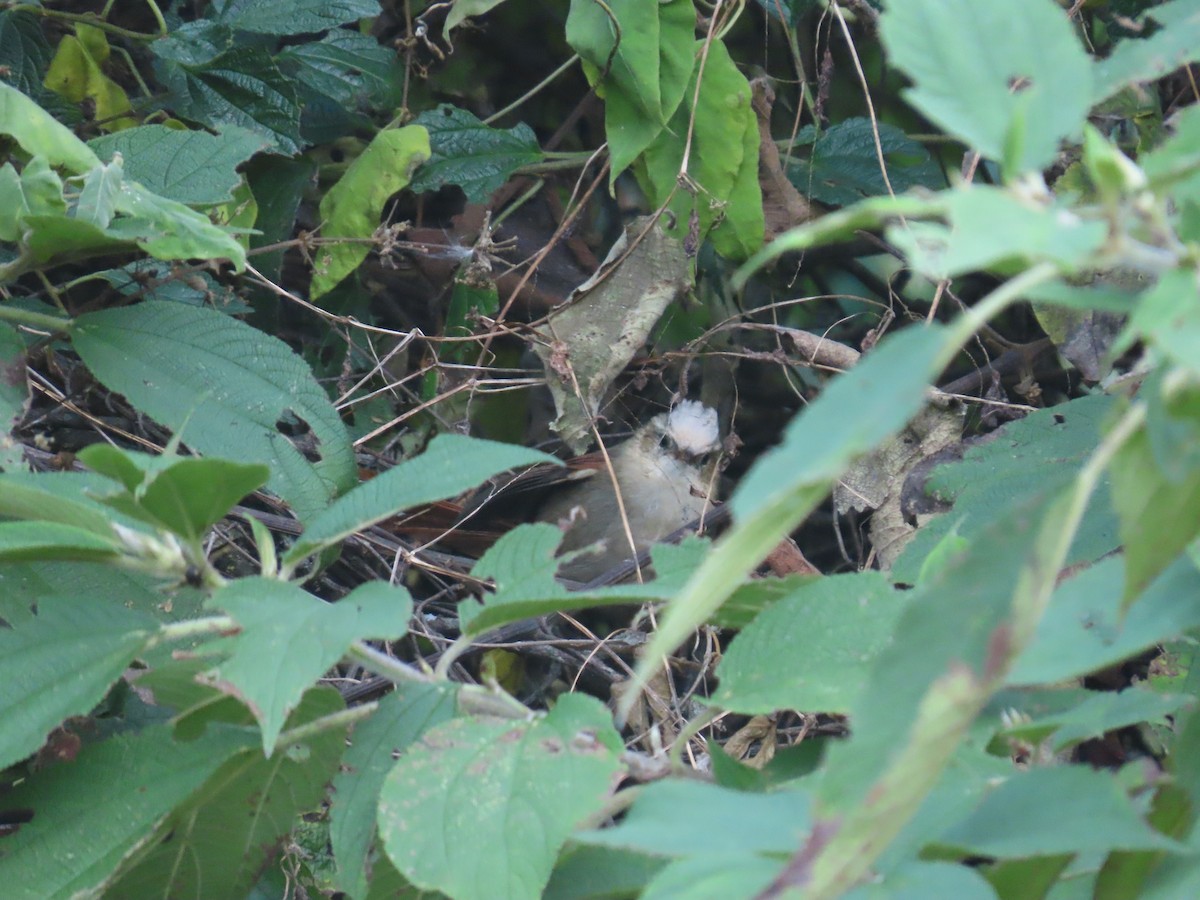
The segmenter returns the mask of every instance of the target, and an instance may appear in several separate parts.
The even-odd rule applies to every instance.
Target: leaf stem
[[[20,326],[22,325],[32,329],[43,330],[55,333],[67,330],[72,323],[71,319],[51,315],[9,306],[0,305],[0,320],[6,320]]]

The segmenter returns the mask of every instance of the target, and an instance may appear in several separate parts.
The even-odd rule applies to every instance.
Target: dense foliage
[[[1200,621],[1200,123],[1200,3],[959,0],[614,1],[413,0],[2,3],[0,11],[0,757],[0,877],[5,897],[765,897],[1200,897],[1200,681],[1192,665]],[[651,568],[573,591],[555,578],[560,531],[508,509],[461,518],[479,484],[592,443],[687,395],[718,407],[725,430],[725,503],[703,535],[654,548]]]

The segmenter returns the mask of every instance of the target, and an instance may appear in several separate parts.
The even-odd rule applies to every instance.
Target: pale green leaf
[[[365,638],[395,639],[404,636],[413,607],[407,590],[378,581],[365,583],[334,604],[326,603],[296,586],[271,579],[251,577],[233,582],[212,596],[208,605],[224,610],[237,621],[241,631],[217,645],[231,654],[206,679],[213,685],[244,700],[261,724],[264,754],[271,756],[283,725],[310,686],[344,656],[352,643]]]
[[[35,752],[53,729],[70,716],[86,715],[104,696],[157,628],[156,621],[143,613],[128,610],[112,599],[97,597],[66,598],[58,595],[40,600],[36,617],[0,632],[0,682],[6,686],[0,694],[0,716],[6,724],[0,731],[0,767],[6,767]]]
[[[378,823],[384,846],[395,867],[417,887],[440,890],[459,900],[491,900],[496,897],[524,900],[540,898],[562,845],[581,822],[604,806],[621,769],[622,742],[605,707],[593,698],[577,694],[562,695],[547,715],[526,721],[474,718],[459,718],[432,729],[400,759],[386,779],[381,796]]]
[[[1191,0],[1171,0],[1144,11],[1137,19],[1144,28],[1150,19],[1162,26],[1148,37],[1129,37],[1119,42],[1108,57],[1094,61],[1094,85],[1092,103],[1097,104],[1115,94],[1127,85],[1156,80],[1181,67],[1200,59],[1200,44],[1196,41],[1200,34],[1200,8]]]
[[[74,174],[82,174],[95,168],[101,162],[89,147],[27,96],[0,80],[0,133],[10,135],[30,156],[43,156],[54,166],[63,166]]]
[[[898,618],[905,609],[904,595],[893,591],[881,573],[865,572],[833,576],[811,581],[771,605],[733,639],[718,665],[719,688],[711,700],[721,708],[747,714],[763,714],[792,709],[812,712],[847,713],[868,676],[874,660],[889,643]]]
[[[912,78],[913,86],[904,93],[911,103],[940,127],[961,138],[985,156],[1002,163],[1010,175],[1044,168],[1054,160],[1062,140],[1078,137],[1093,101],[1091,64],[1063,11],[1050,0],[1011,0],[1002,4],[987,0],[912,0],[889,4],[880,21],[880,32],[892,63]]]
[[[390,196],[408,185],[415,169],[430,157],[429,134],[423,126],[412,126],[379,132],[322,199],[320,206],[323,238],[349,238],[345,243],[322,247],[315,260],[311,295],[314,299],[328,292],[355,269],[367,256],[370,247],[366,241],[379,226],[384,204]]]

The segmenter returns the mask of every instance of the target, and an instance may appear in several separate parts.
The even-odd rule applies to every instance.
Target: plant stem
[[[344,728],[371,715],[378,707],[378,702],[370,702],[336,712],[319,718],[281,733],[278,737],[273,749],[277,752],[289,745],[304,741],[330,730]]]
[[[68,329],[72,323],[71,319],[36,312],[13,307],[0,305],[0,321],[6,320],[19,326],[24,326],[34,329],[49,331],[53,333],[64,331]]]

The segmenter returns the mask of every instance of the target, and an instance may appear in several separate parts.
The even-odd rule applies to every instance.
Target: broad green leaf
[[[147,843],[158,823],[188,797],[234,754],[255,744],[256,735],[248,729],[214,726],[193,741],[176,742],[168,726],[153,726],[134,734],[123,735],[83,747],[74,761],[58,763],[39,773],[5,795],[5,808],[36,810],[35,818],[4,839],[0,855],[0,873],[9,900],[45,900],[50,897],[97,896],[115,868],[129,854]],[[225,860],[240,859],[240,851]]]
[[[294,565],[306,557],[398,512],[422,504],[455,496],[510,468],[558,460],[543,453],[523,447],[450,434],[436,436],[423,453],[358,486],[333,503],[311,522],[303,535],[284,557],[285,564]]]
[[[762,194],[757,181],[759,136],[758,123],[751,106],[751,88],[720,41],[710,46],[696,107],[692,106],[695,84],[694,79],[670,123],[645,150],[643,161],[634,170],[653,204],[661,204],[672,194],[671,208],[677,219],[676,229],[687,235],[693,213],[698,217],[700,236],[709,235],[719,253],[733,259],[744,259],[762,246],[763,229]],[[696,193],[678,187],[677,183],[693,112],[694,125],[687,173],[697,186]]]
[[[1194,468],[1180,479],[1169,479],[1157,464],[1147,431],[1143,428],[1126,441],[1113,460],[1111,469],[1113,504],[1118,515],[1126,562],[1126,599],[1131,600],[1187,547],[1200,532],[1200,470]]]
[[[287,48],[275,58],[282,69],[295,78],[302,93],[308,91],[331,102],[344,105],[347,113],[352,113],[368,101],[390,106],[403,79],[403,71],[396,53],[370,36],[342,29],[329,32],[320,40],[295,45]]]
[[[547,715],[526,722],[473,717],[456,719],[432,729],[397,762],[382,788],[378,822],[383,845],[396,868],[419,888],[440,890],[459,900],[540,899],[562,845],[583,820],[602,809],[621,771],[622,743],[603,704],[591,697],[566,693]]]
[[[566,40],[585,62],[585,70],[605,102],[605,131],[611,154],[610,183],[633,163],[662,132],[692,87],[695,61],[695,10],[686,0],[670,0],[664,3],[645,3],[638,0],[619,0],[601,5],[587,0],[572,0],[566,23]]]
[[[25,372],[26,363],[25,346],[17,332],[7,324],[0,323],[0,473],[6,472],[15,473],[24,471],[28,468],[20,443],[12,437],[11,430],[23,415],[31,398]],[[3,493],[0,489],[0,515],[4,508]]]
[[[259,205],[259,210],[255,228],[258,233],[250,235],[250,246],[255,249],[284,241],[292,235],[300,202],[316,172],[316,163],[304,156],[292,160],[260,156],[249,163],[246,172],[247,181]],[[255,267],[267,278],[277,280],[282,264],[284,250],[280,249],[267,253],[257,253],[254,258]]]
[[[1024,267],[1047,260],[1068,274],[1088,267],[1109,236],[1105,222],[1084,220],[1064,208],[1021,198],[1001,188],[972,186],[959,188],[945,193],[947,224],[928,222],[908,222],[889,226],[887,236],[901,249],[912,266],[934,280],[991,268],[1005,271],[1016,266]]]
[[[116,153],[122,154],[126,178],[165,198],[187,204],[212,205],[228,200],[241,180],[237,167],[269,144],[268,140],[259,134],[237,126],[228,126],[215,135],[202,131],[183,131],[159,125],[146,125],[92,140],[88,145],[103,160],[110,161]]]
[[[957,900],[995,900],[996,894],[978,870],[957,863],[913,861],[892,871],[871,878],[868,882],[845,893],[842,900],[928,900],[932,898],[953,898]]]
[[[95,376],[112,389],[125,395],[136,407],[179,433],[183,443],[202,453],[269,465],[272,473],[267,486],[289,502],[302,520],[308,520],[357,479],[353,456],[343,423],[306,365],[281,341],[214,311],[149,300],[136,306],[90,313],[77,318],[72,329],[73,344]],[[278,428],[290,419],[302,422],[315,440],[315,461],[308,460]]]
[[[885,339],[848,372],[833,380],[818,398],[788,425],[781,445],[761,456],[743,479],[731,499],[735,527],[722,538],[669,607],[637,670],[640,680],[694,629],[709,619],[748,574],[826,496],[838,475],[856,458],[870,451],[900,429],[922,406],[926,384],[941,370],[946,338],[940,327],[907,329]]]
[[[266,760],[257,746],[247,746],[231,758],[227,754],[216,761],[225,763],[185,802],[177,804],[159,824],[143,853],[128,859],[105,894],[111,897],[247,898],[265,866],[275,858],[284,839],[295,827],[299,816],[319,810],[345,746],[346,727],[328,727]],[[340,695],[333,688],[323,687],[309,692],[287,725],[291,729],[344,710]],[[203,730],[204,735],[231,727],[214,720]]]
[[[244,701],[261,724],[264,754],[271,756],[283,724],[311,685],[343,657],[353,642],[367,638],[395,639],[405,635],[413,603],[406,589],[377,581],[364,583],[334,605],[325,602],[294,585],[266,578],[243,578],[229,584],[211,597],[208,605],[225,611],[237,621],[240,633],[215,645],[231,653],[205,680]]]
[[[1159,643],[1171,640],[1200,627],[1200,573],[1189,560],[1179,559],[1151,583],[1127,611],[1123,610],[1124,563],[1121,557],[1109,557],[1062,580],[1032,640],[1017,659],[1007,681],[1013,685],[1050,684],[1081,677],[1135,655]]]
[[[1190,0],[1170,0],[1147,10],[1137,17],[1143,28],[1151,19],[1162,26],[1147,38],[1130,37],[1120,41],[1110,55],[1093,63],[1093,88],[1092,103],[1096,104],[1113,95],[1127,85],[1156,80],[1183,66],[1200,59],[1196,37],[1200,34],[1200,9]]]
[[[122,160],[118,158],[94,169],[85,176],[75,210],[75,217],[103,229],[107,228],[115,215],[120,201],[120,193],[124,177]]]
[[[22,222],[25,232],[22,239],[21,256],[9,265],[0,265],[0,281],[12,278],[32,268],[44,266],[52,261],[59,263],[81,260],[96,255],[133,250],[133,237],[122,235],[118,236],[89,223],[56,215],[28,215]]]
[[[997,857],[1023,857],[1082,852],[1105,853],[1115,849],[1181,850],[1180,844],[1151,829],[1140,817],[1113,774],[1073,765],[1033,769],[1015,774],[993,790],[967,820],[950,826],[939,843],[974,854]]]
[[[397,756],[429,729],[453,718],[456,710],[456,686],[449,684],[410,684],[403,685],[379,702],[379,706],[369,719],[356,725],[341,768],[333,781],[333,798],[329,834],[332,851],[337,862],[337,884],[353,896],[366,896],[368,855],[376,830],[376,818],[380,789]]]
[[[1013,0],[1000,4],[985,0],[910,0],[889,5],[880,20],[880,31],[891,62],[909,76],[915,85],[905,92],[907,99],[933,122],[962,139],[985,156],[1002,163],[1007,175],[1044,169],[1053,161],[1062,140],[1078,136],[1094,100],[1090,62],[1061,9],[1050,0]]]
[[[413,176],[413,191],[435,191],[444,185],[453,184],[462,188],[469,202],[482,203],[520,167],[541,161],[542,153],[532,129],[523,123],[506,130],[490,128],[468,111],[443,103],[434,110],[425,112],[416,118],[413,124],[423,126],[429,133],[430,155]]]
[[[237,125],[263,136],[282,154],[291,155],[302,149],[299,128],[301,113],[294,86],[280,71],[267,51],[257,47],[238,47],[197,63],[180,62],[172,59],[159,59],[160,74],[169,91],[167,103],[178,115],[215,128],[225,125]]]
[[[128,610],[113,598],[92,596],[69,599],[58,595],[40,600],[36,617],[0,632],[0,680],[6,687],[0,694],[0,716],[6,724],[0,731],[0,768],[6,767],[37,751],[52,730],[70,716],[85,715],[100,701],[158,627],[156,621],[144,613]]]
[[[101,162],[87,145],[27,96],[0,80],[0,133],[10,135],[30,156],[44,156],[52,166],[63,166],[74,174],[83,174],[93,169]]]
[[[293,0],[277,3],[265,3],[260,0],[230,0],[223,7],[216,21],[235,29],[271,35],[290,35],[324,31],[342,24],[380,15],[378,0]]]
[[[135,183],[125,182],[121,186],[115,205],[118,211],[126,214],[127,218],[119,218],[110,224],[107,234],[134,241],[149,254],[162,259],[229,259],[239,272],[245,267],[245,250],[231,234],[213,224],[206,216],[176,201],[163,198]]]
[[[19,181],[21,194],[20,203],[24,210],[25,215],[46,216],[52,215],[57,216],[65,215],[67,211],[67,203],[63,195],[63,182],[50,167],[45,157],[36,156],[22,170]]]
[[[82,473],[66,472],[52,472],[33,474],[13,472],[0,475],[0,517],[55,522],[83,529],[98,537],[110,540],[114,537],[111,513],[89,496],[90,492],[103,492],[113,485],[106,479]]]
[[[746,793],[695,780],[664,779],[645,786],[617,826],[576,835],[576,840],[588,844],[627,848],[661,856],[682,857],[722,854],[790,854],[800,846],[811,823],[809,794],[788,789],[771,793]],[[728,826],[733,822],[739,823],[735,829]]]
[[[197,541],[242,498],[262,486],[270,475],[268,468],[260,464],[241,464],[222,459],[156,457],[101,444],[86,448],[79,455],[80,460],[92,469],[119,480],[133,497],[129,499],[158,524],[189,541]]]
[[[1200,107],[1190,105],[1173,116],[1171,122],[1172,127],[1170,137],[1152,151],[1139,156],[1138,162],[1154,191],[1167,193],[1179,203],[1188,200],[1195,202],[1200,191],[1200,177],[1196,176],[1200,168],[1200,156],[1196,149],[1200,144]]]
[[[104,539],[93,532],[69,525],[47,522],[35,521],[31,522],[0,522],[0,563],[61,560],[84,561],[116,561],[121,547],[114,538]]]
[[[893,591],[881,573],[865,572],[829,577],[811,581],[776,602],[736,636],[723,655],[717,670],[720,686],[711,700],[721,708],[751,715],[791,709],[815,712],[846,713],[866,681],[876,655],[889,644],[896,623],[906,606],[903,595]]]
[[[887,182],[881,170],[875,143],[874,124],[867,118],[850,118],[832,126],[817,136],[812,126],[806,126],[797,136],[795,145],[812,144],[807,159],[793,159],[787,176],[801,192],[823,203],[845,207],[868,197],[887,194],[889,189],[899,194],[914,187],[945,188],[945,177],[932,160],[927,150],[895,126],[884,123],[878,124],[878,135],[887,168]]]
[[[370,248],[366,241],[379,226],[384,204],[390,196],[408,185],[414,170],[430,157],[429,134],[423,126],[413,126],[379,132],[362,153],[349,166],[341,178],[320,201],[322,236],[326,238],[347,238],[347,242],[324,247],[317,253],[310,295],[315,299],[331,290],[366,258]]]
[[[43,77],[53,56],[53,51],[40,26],[40,18],[29,9],[19,10],[7,9],[0,13],[0,65],[6,66],[9,72],[5,80],[19,91],[31,96],[36,96],[42,84]]]
[[[1097,394],[1034,412],[997,430],[993,439],[967,449],[962,459],[937,467],[927,480],[926,491],[943,502],[954,502],[954,508],[924,525],[892,568],[893,581],[912,584],[923,580],[922,567],[930,552],[951,533],[957,533],[960,540],[971,544],[989,526],[997,510],[1024,496],[1063,485],[1074,476],[1099,441],[1101,421],[1113,410],[1113,398]],[[1070,565],[1093,561],[1118,546],[1117,523],[1109,501],[1107,482],[1101,482],[1066,561]]]
[[[1129,337],[1147,339],[1174,363],[1188,368],[1194,376],[1200,376],[1200,291],[1193,273],[1181,268],[1163,273],[1157,284],[1143,294],[1129,322]]]

